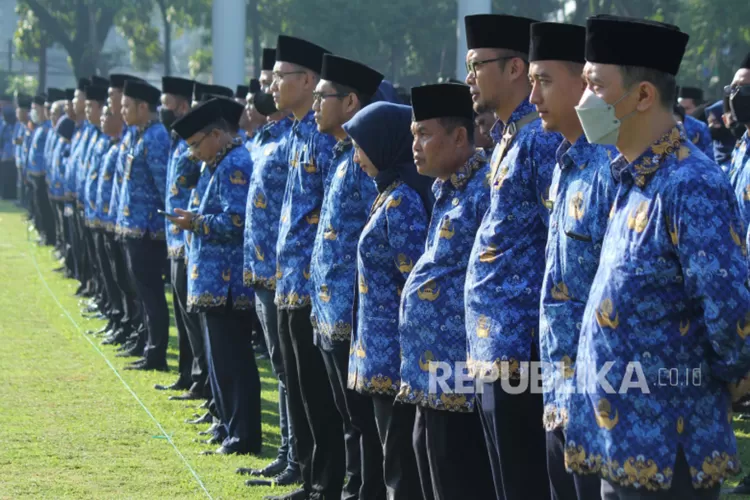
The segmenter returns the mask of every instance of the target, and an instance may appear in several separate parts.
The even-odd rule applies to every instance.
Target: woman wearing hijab
[[[413,162],[411,148],[412,136],[410,130],[412,112],[410,107],[386,102],[369,105],[343,126],[355,145],[354,161],[376,182],[378,194],[358,243],[358,293],[355,306],[356,318],[349,364],[348,388],[372,397],[375,419],[384,457],[384,477],[389,499],[417,499],[422,497],[411,439],[415,413],[414,406],[393,402],[400,385],[400,341],[398,331],[400,294],[408,275],[424,250],[428,219],[428,210],[432,205],[430,186],[432,180],[418,175]]]

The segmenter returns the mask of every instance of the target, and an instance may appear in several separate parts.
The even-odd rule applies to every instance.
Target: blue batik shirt
[[[4,122],[4,126],[0,130],[0,159],[4,162],[13,160],[14,148],[13,138],[14,126],[15,125]]]
[[[64,185],[66,201],[66,207],[73,207],[75,201],[78,166],[82,160],[83,152],[88,137],[89,129],[87,121],[79,125],[78,124],[71,142],[71,153],[65,169],[65,176]]]
[[[573,384],[573,374],[581,322],[589,291],[598,267],[603,238],[607,227],[609,212],[615,196],[615,188],[609,165],[616,155],[614,147],[590,144],[583,135],[573,145],[565,139],[556,152],[557,161],[550,190],[549,202],[551,209],[546,256],[546,265],[541,296],[540,337],[540,358],[543,364],[542,373],[544,388],[544,425],[548,432],[566,424],[568,412],[568,394]]]
[[[48,176],[51,171],[52,165],[52,155],[57,141],[59,136],[55,132],[56,127],[56,123],[52,123],[50,119],[47,134],[47,138],[44,145],[43,156]]]
[[[110,138],[109,143],[101,161],[95,195],[95,207],[96,205],[95,217],[99,220],[101,228],[110,233],[114,233],[116,220],[116,210],[111,210],[110,204],[112,197],[113,188],[115,184],[116,166],[120,151],[120,138],[114,139]]]
[[[305,307],[311,305],[310,268],[310,261],[318,225],[325,187],[329,172],[332,149],[335,143],[335,137],[318,132],[312,109],[305,117],[294,122],[291,131],[288,152],[289,169],[281,213],[279,235],[277,246],[276,303],[281,309]]]
[[[85,183],[84,203],[85,207],[84,211],[86,224],[90,227],[95,228],[102,228],[104,221],[99,217],[100,211],[97,202],[97,194],[100,176],[105,175],[104,168],[104,159],[106,154],[109,150],[111,142],[111,138],[101,132],[89,160],[89,168]]]
[[[113,184],[111,197],[109,205],[110,213],[110,217],[112,217],[116,233],[116,228],[122,188],[124,179],[125,164],[127,160],[128,152],[132,143],[135,132],[135,128],[124,125],[122,137],[120,144],[118,155],[115,165],[115,171],[113,179]]]
[[[36,177],[42,177],[46,175],[46,164],[44,156],[45,147],[47,142],[47,135],[51,125],[50,121],[46,121],[35,128],[31,139],[29,155],[27,163],[26,173],[29,178]]]
[[[714,152],[713,141],[711,137],[709,127],[703,122],[689,115],[686,115],[683,125],[685,130],[685,134],[698,149],[700,149],[709,159],[714,160]]]
[[[14,154],[16,165],[19,169],[23,166],[24,150],[24,143],[27,131],[27,126],[19,121],[17,121],[14,126],[13,130],[13,134]]]
[[[362,393],[395,396],[401,385],[401,344],[399,334],[399,303],[406,280],[424,251],[427,232],[428,216],[420,196],[408,185],[399,180],[386,188],[375,200],[368,219],[359,239],[357,254],[357,304],[356,327],[352,338],[348,371],[348,388]]]
[[[199,162],[190,152],[186,141],[178,137],[173,139],[173,144],[167,168],[167,187],[165,204],[167,213],[173,213],[175,208],[189,210],[190,195],[195,186],[199,175],[200,166]],[[185,258],[185,252],[183,230],[174,224],[165,217],[168,258],[173,259]]]
[[[483,152],[477,151],[472,158],[447,180],[436,180],[433,186],[435,202],[428,230],[424,253],[415,264],[404,286],[400,305],[399,328],[401,347],[401,386],[397,397],[398,401],[440,410],[471,412],[474,407],[474,389],[458,390],[456,383],[456,373],[467,360],[467,345],[465,325],[464,287],[470,251],[482,219],[490,204],[487,194],[489,187],[489,166]],[[446,392],[442,384],[435,384],[434,391],[430,387],[431,373],[444,373],[447,368],[430,363],[446,363],[452,372],[444,381],[453,392]]]
[[[246,143],[251,156],[253,167],[246,206],[244,246],[244,281],[247,286],[261,286],[269,290],[276,290],[276,243],[278,239],[280,216],[289,169],[288,154],[288,144],[293,121],[289,116],[279,121],[269,123],[260,128],[252,140]]]
[[[549,213],[546,207],[555,160],[555,153],[563,138],[559,134],[543,132],[541,119],[536,118],[517,132],[505,155],[501,159],[501,142],[506,126],[500,120],[493,126],[492,135],[497,144],[491,162],[492,181],[489,195],[491,203],[477,234],[469,262],[465,289],[466,311],[466,326],[469,343],[469,373],[486,381],[493,381],[506,370],[505,375],[516,378],[524,367],[520,363],[530,361],[532,356],[532,343],[537,343],[537,354],[540,294],[545,264],[545,251]],[[526,99],[511,115],[507,127],[512,127],[535,110]]]
[[[320,220],[311,258],[312,312],[316,343],[325,349],[330,349],[336,343],[347,343],[351,341],[358,241],[378,191],[375,184],[353,160],[354,149],[350,139],[337,143],[333,150],[330,173],[321,210]]]
[[[670,488],[679,449],[684,450],[694,489],[710,488],[740,469],[731,417],[731,401],[728,386],[750,371],[750,296],[743,227],[734,194],[725,173],[674,126],[630,165],[623,156],[613,162],[612,172],[618,188],[602,250],[600,263],[584,313],[575,371],[578,389],[572,400],[566,435],[565,460],[569,470],[578,474],[595,473],[620,486],[663,492]]]
[[[734,189],[744,223],[746,227],[750,226],[750,132],[746,132],[738,144],[733,153],[730,171],[730,181]]]
[[[124,162],[123,182],[120,194],[116,230],[120,237],[133,238],[142,238],[147,237],[157,240],[165,240],[165,229],[163,217],[156,212],[164,209],[166,182],[166,168],[169,157],[170,136],[162,123],[154,121],[135,131]]]
[[[188,309],[192,312],[204,312],[212,310],[225,310],[230,300],[232,310],[249,310],[253,305],[253,291],[244,285],[242,273],[243,263],[243,241],[245,206],[252,167],[248,151],[237,142],[231,142],[221,154],[214,165],[208,165],[210,177],[191,227],[192,241],[189,250],[188,295]]]
[[[85,150],[83,151],[82,160],[79,164],[79,169],[76,178],[76,193],[77,205],[81,212],[85,212],[86,196],[86,186],[88,175],[92,168],[92,163],[94,154],[101,132],[97,126],[90,124],[90,130]]]
[[[65,175],[71,150],[71,142],[61,136],[57,136],[56,144],[52,154],[52,162],[51,177],[49,182],[50,186],[50,198],[56,201],[65,201]]]

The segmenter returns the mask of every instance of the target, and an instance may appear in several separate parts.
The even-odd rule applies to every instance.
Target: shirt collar
[[[612,174],[615,182],[634,182],[638,187],[643,188],[648,184],[654,175],[668,159],[671,156],[679,154],[678,159],[684,154],[689,153],[686,145],[687,141],[684,132],[676,125],[658,139],[632,163],[628,163],[623,155],[618,156],[611,165]]]
[[[472,177],[475,172],[481,168],[487,163],[487,159],[482,150],[477,150],[468,161],[457,170],[448,180],[436,179],[433,185],[433,192],[436,196],[443,187],[449,183],[456,189],[463,189]]]
[[[261,127],[258,136],[259,140],[263,141],[269,138],[276,138],[291,127],[293,123],[293,120],[289,115],[280,120],[275,122],[270,122]]]
[[[590,144],[583,133],[572,145],[567,139],[562,142],[558,148],[556,154],[557,165],[563,170],[574,167],[584,168],[587,164],[591,154],[598,146]]]
[[[206,165],[213,171],[216,167],[226,156],[232,150],[237,147],[242,145],[243,141],[240,136],[236,136],[220,150],[214,158]]]
[[[499,144],[502,138],[504,132],[507,125],[517,122],[527,115],[535,110],[534,106],[529,102],[528,97],[521,102],[513,112],[510,117],[507,124],[498,119],[493,126],[490,133],[493,140],[496,144]]]
[[[346,139],[338,141],[334,146],[333,151],[334,156],[338,156],[346,153],[352,148],[353,144],[351,138],[347,137]]]
[[[314,123],[314,113],[312,109],[300,120],[295,119],[292,126],[292,129],[294,133],[299,135],[303,134],[303,131],[306,125]]]

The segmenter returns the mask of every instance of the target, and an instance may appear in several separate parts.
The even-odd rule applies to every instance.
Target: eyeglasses
[[[298,71],[291,71],[285,72],[275,71],[272,73],[274,82],[275,81],[280,81],[284,79],[284,77],[289,75],[296,74],[303,74],[306,72],[301,70],[296,70]]]
[[[200,140],[193,144],[188,146],[190,151],[194,156],[202,143],[210,134],[205,134]]]
[[[518,56],[505,56],[491,59],[475,61],[467,61],[466,66],[467,73],[472,74],[470,75],[476,76],[476,69],[480,66],[487,63],[500,61],[505,60],[512,59]]]
[[[724,87],[724,95],[730,97],[736,94],[746,95],[750,95],[750,83],[745,85],[728,85]]]
[[[325,99],[332,98],[344,98],[349,94],[343,93],[331,93],[327,94],[320,92],[313,92],[313,98],[314,102],[319,102]]]

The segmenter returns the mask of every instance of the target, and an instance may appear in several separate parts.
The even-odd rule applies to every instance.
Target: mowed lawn
[[[129,360],[115,357],[115,348],[99,346],[100,339],[84,334],[87,329],[99,329],[104,321],[88,321],[80,316],[79,299],[74,294],[77,284],[52,271],[57,265],[50,249],[33,244],[37,234],[28,232],[24,214],[8,202],[0,201],[0,499],[35,498],[151,498],[255,498],[287,492],[290,488],[249,488],[244,485],[245,478],[234,474],[237,467],[261,467],[274,458],[279,441],[276,385],[267,362],[261,363],[264,446],[263,457],[236,457],[200,456],[201,451],[218,447],[193,442],[207,426],[186,425],[185,420],[200,412],[197,402],[167,401],[168,393],[153,390],[154,384],[176,381],[177,350],[176,331],[172,327],[169,354],[170,373],[129,372],[122,369]]]
[[[200,456],[199,452],[216,447],[193,442],[207,426],[186,425],[184,421],[200,412],[198,404],[167,401],[168,393],[153,390],[154,384],[174,382],[177,373],[136,373],[122,370],[128,360],[114,357],[115,348],[99,346],[100,339],[85,334],[86,330],[99,328],[104,322],[84,320],[79,314],[78,298],[73,295],[77,284],[52,271],[57,265],[50,249],[35,245],[36,234],[28,231],[24,214],[8,202],[0,201],[0,499],[35,498],[142,498],[146,499],[187,498],[238,498],[259,499],[266,495],[284,493],[291,488],[248,488],[234,470],[239,467],[261,467],[273,458],[279,442],[276,386],[267,362],[261,363],[264,434],[264,458]],[[750,423],[737,421],[736,426],[745,470],[750,470]],[[176,330],[171,330],[169,361],[172,370],[177,369]],[[726,496],[735,500],[750,497]]]

